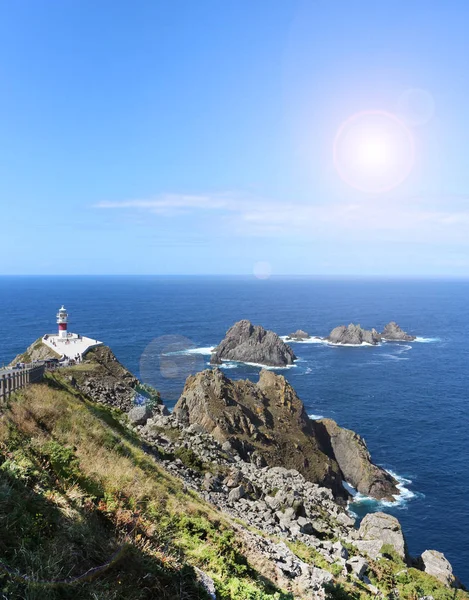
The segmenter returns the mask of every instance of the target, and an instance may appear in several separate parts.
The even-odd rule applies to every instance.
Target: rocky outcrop
[[[345,480],[361,493],[378,499],[395,500],[394,496],[399,494],[396,480],[387,472],[374,464],[371,460],[370,454],[363,438],[355,432],[338,426],[336,422],[330,419],[313,420],[313,426],[318,436],[322,440],[323,444],[330,443],[335,457]]]
[[[364,540],[377,540],[383,545],[390,545],[402,560],[408,560],[407,548],[404,536],[399,521],[391,515],[380,512],[372,513],[366,515],[360,524],[359,533],[360,538]]]
[[[382,339],[389,341],[414,341],[417,337],[410,335],[401,329],[399,325],[396,322],[392,321],[386,325],[381,334]]]
[[[346,497],[342,485],[342,477],[336,461],[324,451],[314,432],[312,424],[305,411],[303,404],[285,378],[263,369],[256,384],[249,381],[231,381],[218,369],[204,371],[188,378],[182,394],[174,409],[175,416],[186,425],[196,424],[201,426],[221,443],[228,442],[239,451],[243,458],[248,459],[255,453],[269,465],[296,469],[309,480],[328,486],[339,496]]]
[[[266,330],[262,326],[253,326],[249,320],[241,320],[233,325],[227,332],[224,339],[215,349],[211,359],[211,364],[219,364],[224,360],[230,360],[242,362],[256,363],[261,365],[283,367],[293,364],[296,357],[291,348],[280,339],[276,333]]]
[[[37,361],[41,361],[47,359],[56,358],[60,358],[60,354],[56,353],[45,344],[42,342],[42,338],[39,338],[32,344],[28,347],[26,351],[16,356],[12,361],[9,366],[13,366],[20,362],[29,363]]]
[[[119,362],[109,347],[103,345],[92,349],[87,353],[82,363],[78,367],[70,369],[73,379],[73,385],[76,389],[90,397],[93,401],[105,404],[127,412],[140,403],[144,403],[146,399],[151,400],[151,404],[159,404],[160,400],[157,392],[141,384],[138,379]]]
[[[285,378],[270,371],[262,370],[257,384],[247,381],[231,381],[217,368],[213,371],[208,370],[188,378],[184,391],[174,409],[174,415],[185,425],[199,425],[221,443],[228,442],[239,451],[245,459],[261,461],[270,466],[279,466],[296,469],[308,480],[331,488],[336,496],[344,498],[348,495],[342,485],[343,480],[348,481],[363,493],[379,499],[393,499],[392,494],[398,492],[394,480],[389,474],[372,463],[364,441],[354,432],[341,428],[333,421],[325,419],[318,422],[313,421],[307,416],[303,404]]]
[[[311,337],[308,333],[300,329],[295,332],[291,333],[287,336],[287,340],[300,341],[307,339],[310,339]]]
[[[330,334],[325,340],[333,344],[350,345],[359,345],[366,344],[377,345],[381,340],[381,336],[373,327],[372,331],[363,329],[360,325],[350,324],[347,326],[339,326],[333,329]]]

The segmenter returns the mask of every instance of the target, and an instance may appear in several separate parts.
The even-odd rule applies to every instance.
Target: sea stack
[[[249,320],[241,320],[234,324],[227,332],[221,343],[216,347],[211,359],[211,364],[220,364],[224,360],[254,363],[267,366],[282,367],[292,365],[296,357],[292,349],[280,339],[276,333],[265,329],[261,326],[252,324]]]
[[[389,341],[415,341],[416,337],[408,334],[408,333],[401,329],[399,325],[394,321],[392,321],[386,325],[381,335],[384,340]]]
[[[347,327],[343,325],[333,329],[330,334],[325,340],[333,344],[350,345],[360,345],[364,344],[377,345],[381,340],[381,336],[373,327],[372,331],[363,329],[360,325],[350,324]]]

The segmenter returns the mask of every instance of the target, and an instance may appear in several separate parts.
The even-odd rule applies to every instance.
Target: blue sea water
[[[170,406],[174,405],[187,375],[207,367],[209,349],[218,343],[233,323],[243,317],[283,335],[300,328],[314,335],[326,335],[334,326],[352,322],[379,329],[392,319],[420,339],[411,343],[387,343],[377,347],[344,348],[315,343],[300,343],[291,345],[299,358],[293,368],[279,370],[293,385],[310,414],[329,417],[361,434],[366,440],[374,461],[405,479],[403,499],[392,507],[364,500],[351,507],[360,516],[371,510],[385,510],[400,518],[412,555],[417,555],[427,548],[443,551],[462,580],[469,584],[469,513],[467,509],[469,441],[468,381],[469,377],[469,281],[326,280],[299,278],[259,280],[249,278],[191,277],[0,277],[0,363],[9,361],[39,336],[55,330],[55,313],[63,302],[70,313],[70,330],[99,339],[110,345],[121,362],[137,375],[156,386]],[[257,379],[259,367],[229,363],[223,366],[228,377]]]

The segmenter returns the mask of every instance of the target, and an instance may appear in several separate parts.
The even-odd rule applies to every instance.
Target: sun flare
[[[405,125],[394,115],[381,111],[365,111],[352,116],[340,126],[334,142],[334,164],[340,176],[346,183],[355,188],[368,193],[379,193],[387,191],[397,186],[404,181],[412,169],[414,161],[414,144],[412,135]]]

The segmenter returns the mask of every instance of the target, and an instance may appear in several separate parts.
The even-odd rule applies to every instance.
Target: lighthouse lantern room
[[[62,306],[57,313],[58,335],[59,338],[67,338],[68,334],[67,329],[68,325],[68,314],[66,310],[62,304]]]

